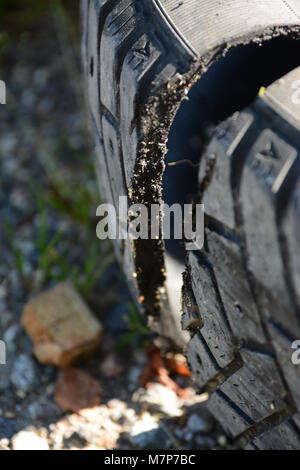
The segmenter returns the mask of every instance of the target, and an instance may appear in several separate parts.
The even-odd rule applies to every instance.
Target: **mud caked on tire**
[[[162,198],[183,203],[188,192],[194,193],[193,201],[205,203],[206,238],[204,250],[188,252],[182,288],[182,326],[191,336],[186,347],[186,337],[179,332],[179,298],[180,274],[184,269],[172,250],[168,253],[162,236],[154,240],[115,240],[115,249],[141,313],[164,342],[186,348],[188,360],[200,391],[210,393],[209,406],[233,442],[250,449],[300,449],[300,368],[292,362],[292,342],[300,338],[300,155],[300,106],[299,102],[300,68],[300,4],[298,0],[183,0],[82,0],[83,48],[85,85],[96,148],[96,165],[103,199],[118,208],[119,196],[126,196],[129,204],[161,204]],[[166,161],[186,159],[185,150],[194,163],[187,171],[178,167],[164,173]]]

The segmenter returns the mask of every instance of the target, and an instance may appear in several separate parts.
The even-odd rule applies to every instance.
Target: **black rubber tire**
[[[299,305],[296,282],[300,270],[293,258],[299,245],[294,230],[293,209],[291,189],[296,180],[288,175],[278,190],[280,197],[270,195],[270,180],[280,168],[281,155],[266,177],[263,160],[256,180],[252,172],[239,162],[230,169],[229,158],[222,158],[228,149],[247,154],[261,129],[270,129],[257,140],[257,145],[268,144],[271,137],[279,141],[269,147],[269,153],[290,151],[299,150],[299,130],[287,111],[273,104],[271,92],[245,112],[235,116],[218,130],[200,172],[201,194],[206,199],[211,192],[208,216],[207,250],[204,254],[190,253],[184,278],[182,326],[193,334],[188,347],[188,358],[201,390],[212,394],[210,406],[233,440],[250,448],[300,448],[300,422],[297,412],[299,405],[299,370],[291,367],[291,351],[284,341],[292,331],[291,339],[296,336],[299,317],[294,313]],[[300,7],[298,0],[253,0],[250,8],[248,0],[193,0],[181,2],[169,0],[82,0],[83,36],[83,54],[87,96],[96,148],[98,174],[103,198],[117,207],[118,197],[125,194],[130,203],[158,204],[162,197],[162,179],[168,134],[177,110],[192,86],[209,66],[219,59],[234,45],[266,41],[273,37],[289,35],[299,37]],[[125,273],[134,297],[149,325],[167,341],[180,347],[185,343],[169,304],[166,279],[164,242],[160,240],[115,241],[116,253]],[[256,243],[250,227],[253,215],[249,201],[252,189],[257,191],[254,203],[260,206],[264,250],[272,241],[272,274],[269,285],[264,276],[265,264],[253,270],[253,263],[263,263],[260,248],[251,255],[248,241]],[[214,197],[221,197],[227,209],[225,220],[214,209]],[[220,160],[228,184],[215,180],[216,169]],[[271,300],[279,313],[269,318],[268,314]],[[234,188],[235,205],[223,189]],[[269,298],[269,288],[280,288],[274,299]],[[244,214],[244,199],[249,210],[249,221]],[[220,159],[210,159],[212,147]],[[279,242],[275,221],[280,223]],[[281,314],[287,307],[290,314],[285,317]],[[283,226],[282,221],[286,215],[288,223]],[[289,261],[282,266],[282,256]],[[294,162],[292,175],[296,175]],[[265,177],[266,189],[262,184]]]
[[[264,96],[243,112],[237,114],[219,126],[201,162],[199,175],[200,199],[205,204],[206,220],[206,244],[205,251],[189,253],[188,267],[184,277],[183,297],[184,311],[182,319],[183,327],[189,330],[191,335],[187,353],[189,363],[201,390],[210,394],[209,407],[223,425],[229,436],[243,446],[248,444],[248,448],[269,449],[300,449],[300,368],[292,363],[292,343],[300,337],[300,131],[300,109],[292,101],[292,84],[300,81],[300,67],[268,89]]]

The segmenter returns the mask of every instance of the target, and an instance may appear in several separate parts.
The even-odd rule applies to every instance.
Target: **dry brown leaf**
[[[146,388],[154,381],[158,381],[158,382],[174,391],[180,398],[187,398],[190,394],[190,389],[181,387],[170,377],[170,373],[174,372],[179,375],[190,376],[190,374],[185,364],[176,362],[174,358],[164,359],[161,352],[155,345],[152,348],[148,350],[148,363],[140,377],[140,384]]]
[[[101,388],[100,383],[89,374],[79,369],[73,368],[65,368],[60,371],[57,381],[54,393],[54,399],[60,408],[65,411],[71,411],[77,413],[84,409],[94,408],[100,404],[100,398]]]

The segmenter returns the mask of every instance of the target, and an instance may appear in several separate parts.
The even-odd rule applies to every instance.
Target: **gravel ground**
[[[0,106],[0,311],[0,338],[7,343],[7,366],[0,366],[0,449],[179,449],[208,449],[227,446],[225,438],[186,378],[174,377],[178,382],[191,389],[189,399],[179,398],[173,390],[154,382],[143,388],[140,384],[139,377],[147,362],[144,339],[138,327],[132,332],[124,319],[132,314],[131,300],[124,281],[112,254],[110,245],[97,241],[95,234],[95,213],[99,200],[94,174],[81,90],[80,68],[76,40],[77,31],[61,8],[47,8],[47,12],[21,26],[18,20],[0,39],[0,78],[7,83],[7,104]],[[67,413],[61,410],[55,402],[53,394],[58,372],[55,368],[38,365],[32,353],[32,344],[20,325],[20,317],[24,306],[29,298],[69,277],[81,292],[106,329],[98,352],[88,361],[78,366],[98,380],[101,385],[101,405],[79,414]]]

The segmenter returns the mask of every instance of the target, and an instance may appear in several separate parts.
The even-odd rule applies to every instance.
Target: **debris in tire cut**
[[[70,365],[83,356],[88,355],[96,349],[99,343],[102,327],[98,320],[94,317],[90,310],[72,284],[66,282],[58,285],[51,290],[40,295],[31,301],[25,306],[22,318],[22,324],[32,340],[34,344],[34,352],[40,363],[54,366],[65,367]]]

